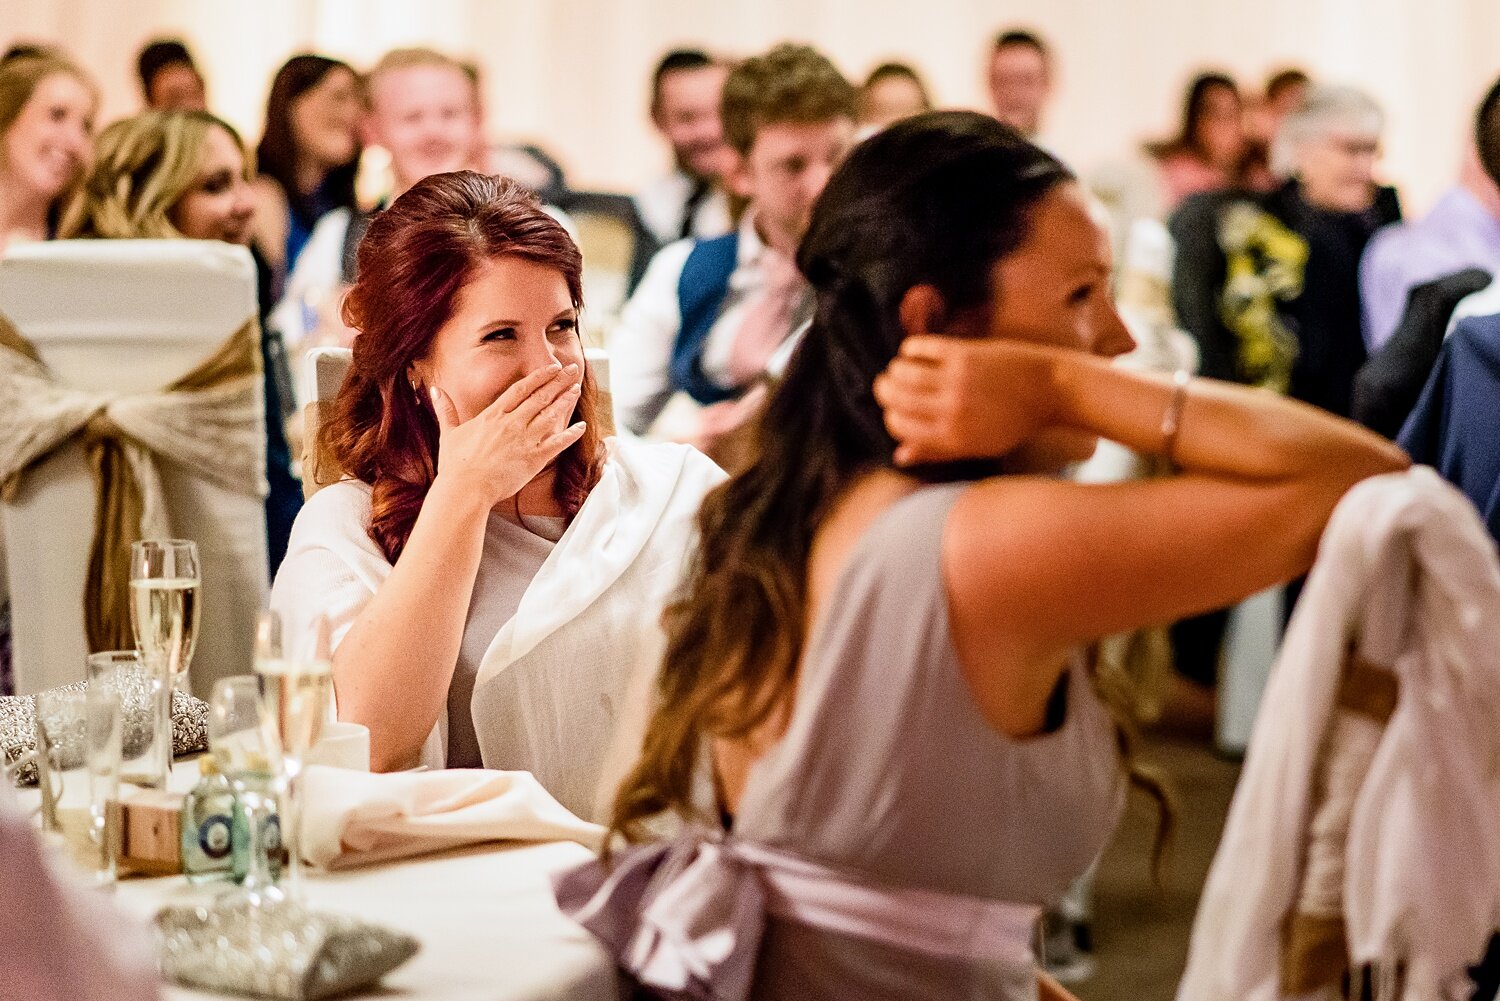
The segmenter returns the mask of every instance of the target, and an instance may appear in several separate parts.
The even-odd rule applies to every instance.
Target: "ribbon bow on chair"
[[[89,650],[124,649],[134,645],[129,616],[128,551],[133,540],[170,535],[156,456],[176,461],[202,477],[234,491],[262,497],[267,493],[260,425],[260,364],[258,320],[250,317],[210,358],[160,392],[130,395],[89,392],[55,382],[35,350],[4,317],[0,315],[0,497],[13,498],[25,475],[60,448],[77,439],[84,447],[96,485],[97,505],[84,603]]]

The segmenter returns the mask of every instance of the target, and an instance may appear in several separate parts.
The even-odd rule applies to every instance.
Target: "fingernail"
[[[577,374],[580,370],[580,366],[576,363],[570,363],[564,370],[570,375]]]

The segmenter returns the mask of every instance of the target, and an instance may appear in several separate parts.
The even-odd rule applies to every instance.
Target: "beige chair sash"
[[[83,603],[88,644],[91,651],[134,647],[129,608],[129,551],[131,543],[144,537],[143,525],[155,521],[158,528],[165,512],[159,511],[161,489],[149,454],[154,446],[127,433],[106,411],[108,404],[101,402],[92,413],[82,418],[74,430],[23,454],[19,468],[0,470],[0,499],[11,500],[27,475],[61,447],[75,441],[83,445],[95,482],[97,505]],[[165,394],[219,395],[237,388],[257,391],[261,369],[258,319],[251,317],[208,359],[161,391]],[[0,365],[8,360],[13,366],[50,379],[37,351],[4,316],[0,316]],[[263,481],[256,488],[264,492]]]

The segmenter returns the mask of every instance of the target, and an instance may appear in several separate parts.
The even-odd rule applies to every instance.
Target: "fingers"
[[[937,391],[888,372],[876,378],[873,389],[876,400],[887,413],[899,413],[909,417],[919,417],[930,421],[936,419],[942,411]]]
[[[580,421],[550,436],[539,445],[539,449],[543,455],[543,466],[550,462],[582,437],[586,429],[586,423]]]
[[[461,423],[456,409],[450,397],[440,387],[432,386],[429,392],[435,414],[439,423],[440,434],[455,428]]]
[[[575,363],[563,368],[556,369],[551,378],[509,409],[513,419],[519,426],[526,427],[545,412],[550,412],[554,405],[564,401],[575,401],[581,392],[580,368]]]
[[[893,457],[897,465],[906,465],[945,457],[938,443],[939,437],[938,429],[931,421],[899,411],[887,410],[884,419],[886,427],[898,444]]]
[[[486,409],[486,413],[494,412],[500,414],[513,412],[541,388],[554,380],[560,379],[565,370],[554,362],[553,364],[536,369],[524,376],[509,387]]]
[[[945,337],[930,335],[916,335],[903,338],[898,356],[908,360],[930,364],[942,363],[957,351],[962,349],[964,342],[951,337]]]

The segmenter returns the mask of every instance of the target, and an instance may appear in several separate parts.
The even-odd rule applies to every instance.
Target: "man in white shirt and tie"
[[[683,49],[670,52],[658,63],[652,78],[651,120],[671,148],[674,162],[673,170],[644,187],[635,198],[639,217],[658,245],[689,237],[710,238],[725,235],[732,227],[729,205],[721,179],[733,162],[734,154],[724,140],[720,112],[722,90],[730,67],[699,50]]]
[[[725,82],[722,109],[725,139],[739,156],[726,179],[732,191],[750,202],[736,230],[718,239],[686,239],[667,245],[653,260],[610,339],[611,385],[618,427],[633,434],[699,441],[703,425],[722,428],[724,414],[758,381],[780,346],[811,317],[812,293],[792,263],[795,251],[809,221],[812,205],[855,140],[858,92],[826,57],[806,46],[784,44],[736,66]],[[684,396],[711,414],[683,405],[684,419],[652,428],[673,396]]]

